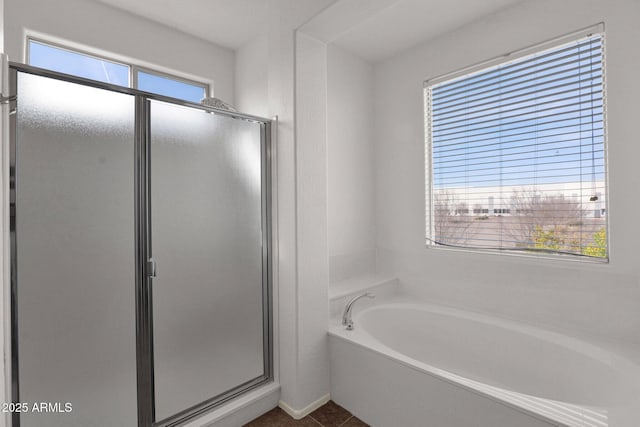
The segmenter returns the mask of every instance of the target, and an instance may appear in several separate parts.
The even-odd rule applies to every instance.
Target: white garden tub
[[[340,327],[331,328],[332,398],[372,425],[381,425],[463,427],[475,426],[500,427],[540,426],[639,427],[640,422],[632,412],[638,401],[640,384],[637,366],[611,352],[578,339],[513,322],[446,307],[396,302],[373,306],[354,315],[355,330],[347,331]],[[392,421],[398,416],[402,421]]]

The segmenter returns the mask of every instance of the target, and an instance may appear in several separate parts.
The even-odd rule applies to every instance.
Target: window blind
[[[425,87],[427,150],[427,243],[433,245],[583,256],[608,259],[604,90],[603,67],[604,60],[603,35],[597,34],[474,73]]]

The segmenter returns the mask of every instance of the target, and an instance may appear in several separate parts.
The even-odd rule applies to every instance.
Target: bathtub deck
[[[455,381],[469,387],[483,392],[492,397],[534,413],[544,416],[564,426],[577,427],[608,427],[608,415],[606,410],[599,408],[575,405],[563,402],[559,402],[549,399],[540,398],[523,394],[505,390],[476,382],[468,379],[455,376]]]

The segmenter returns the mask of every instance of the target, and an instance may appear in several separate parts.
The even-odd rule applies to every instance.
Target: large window
[[[471,73],[425,82],[425,97],[427,148],[427,245],[574,256],[608,260],[607,188],[603,69],[603,34],[585,34],[579,39],[550,48]]]
[[[207,84],[184,79],[179,77],[142,68],[133,64],[123,63],[77,51],[68,48],[29,38],[27,40],[28,51],[27,60],[28,64],[47,69],[116,85],[134,88],[149,92],[198,103],[208,95],[209,88]]]

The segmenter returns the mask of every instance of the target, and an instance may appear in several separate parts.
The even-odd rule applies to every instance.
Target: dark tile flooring
[[[326,427],[368,427],[368,425],[354,416],[348,411],[334,402],[330,401],[313,412],[309,415],[299,420],[294,419],[278,407],[264,414],[258,418],[245,425],[245,427],[270,427],[274,426],[281,427],[317,427],[321,426]]]

